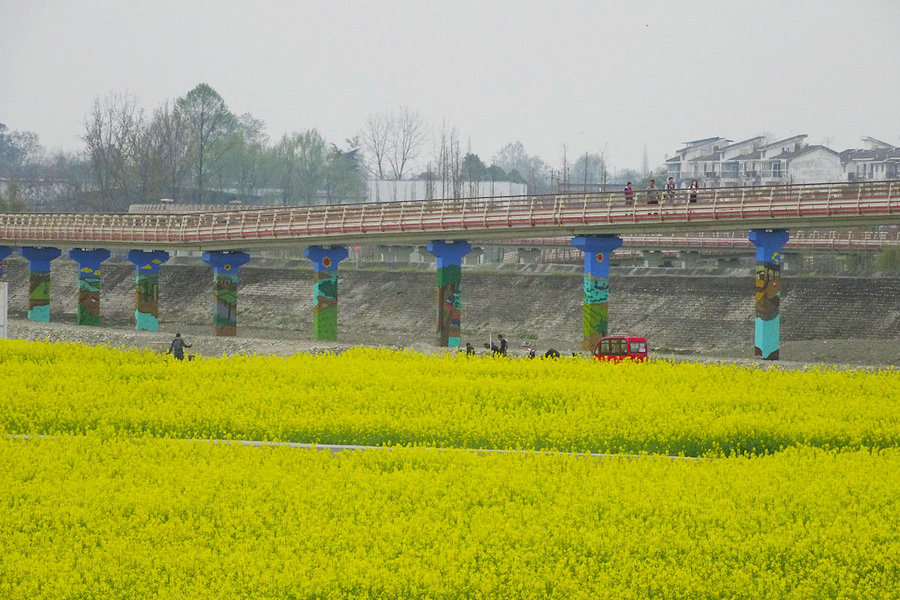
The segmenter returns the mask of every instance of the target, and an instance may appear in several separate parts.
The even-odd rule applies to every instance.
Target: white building
[[[367,180],[367,202],[389,202],[449,198],[455,196],[450,186],[439,181],[411,180]],[[489,182],[461,182],[460,190],[456,197],[463,198],[509,196],[519,196],[527,194],[527,185],[505,181]]]
[[[781,185],[845,180],[840,154],[820,145],[809,146],[806,142],[807,135],[798,135],[769,143],[763,135],[734,143],[724,138],[710,138],[685,143],[686,147],[676,152],[676,156],[667,160],[668,175],[675,178],[681,188],[687,187],[695,178],[702,187],[727,187],[761,185]]]
[[[841,153],[843,168],[847,181],[878,181],[900,179],[900,147],[882,141],[871,137],[862,137],[867,148],[861,149],[850,149]]]

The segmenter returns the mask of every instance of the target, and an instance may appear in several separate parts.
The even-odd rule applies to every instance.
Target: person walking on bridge
[[[656,185],[655,179],[650,179],[649,184],[645,191],[646,203],[649,205],[657,205],[659,202],[659,191]]]
[[[167,354],[172,354],[176,359],[180,361],[184,360],[184,349],[192,347],[192,345],[186,343],[181,337],[181,333],[176,333],[175,337],[172,342],[168,351]]]
[[[665,202],[669,204],[675,204],[675,195],[676,185],[673,177],[669,177],[667,182],[665,186]]]

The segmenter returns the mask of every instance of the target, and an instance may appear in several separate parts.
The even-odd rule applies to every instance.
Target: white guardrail
[[[0,244],[63,244],[93,247],[100,245],[162,248],[190,247],[216,249],[269,246],[291,242],[311,244],[379,242],[383,240],[480,239],[566,235],[577,233],[642,233],[708,231],[734,229],[869,225],[900,223],[900,182],[879,182],[703,189],[693,203],[682,189],[670,198],[660,191],[658,204],[648,204],[646,193],[636,192],[636,199],[629,204],[622,193],[578,194],[449,199],[405,202],[354,204],[327,206],[270,208],[187,214],[0,214]]]

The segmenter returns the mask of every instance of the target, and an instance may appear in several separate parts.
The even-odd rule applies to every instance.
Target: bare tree
[[[91,112],[85,122],[85,133],[82,137],[89,157],[95,186],[99,194],[102,208],[120,210],[127,207],[129,196],[135,188],[134,181],[137,175],[136,155],[143,127],[143,111],[138,107],[135,99],[127,94],[114,94],[102,99],[95,99]]]
[[[391,122],[390,150],[387,157],[392,169],[394,179],[402,179],[405,168],[409,162],[417,157],[426,138],[426,127],[423,119],[418,113],[402,106],[397,113],[392,115]]]
[[[363,145],[371,161],[370,170],[374,176],[382,180],[386,178],[386,167],[390,167],[390,179],[401,180],[410,162],[417,158],[427,137],[427,128],[421,116],[407,107],[402,107],[394,112],[383,112],[370,115],[359,134]]]
[[[148,133],[151,150],[152,187],[158,196],[177,200],[182,198],[182,187],[190,169],[189,145],[187,135],[187,125],[182,112],[176,105],[172,106],[167,101],[154,112]]]
[[[390,143],[391,128],[390,124],[391,120],[387,113],[381,113],[370,115],[359,134],[363,145],[371,159],[370,171],[380,180],[384,180],[384,166]]]

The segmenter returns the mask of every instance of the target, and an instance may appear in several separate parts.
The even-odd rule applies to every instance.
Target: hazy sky
[[[761,0],[738,2],[703,0],[613,2],[589,1],[383,1],[197,2],[187,0],[63,1],[0,0],[0,120],[13,129],[35,131],[48,149],[80,150],[84,119],[95,97],[128,91],[148,111],[205,81],[217,90],[235,113],[249,112],[265,121],[273,140],[287,132],[315,127],[330,141],[339,143],[356,133],[370,113],[405,105],[417,111],[436,129],[445,120],[487,162],[506,143],[520,139],[527,151],[558,167],[565,143],[570,156],[603,150],[612,168],[640,168],[645,143],[652,167],[687,141],[717,135],[737,140],[764,133],[781,136],[807,132],[810,143],[825,143],[838,150],[861,146],[860,136],[869,135],[900,145],[900,0],[809,1]]]

